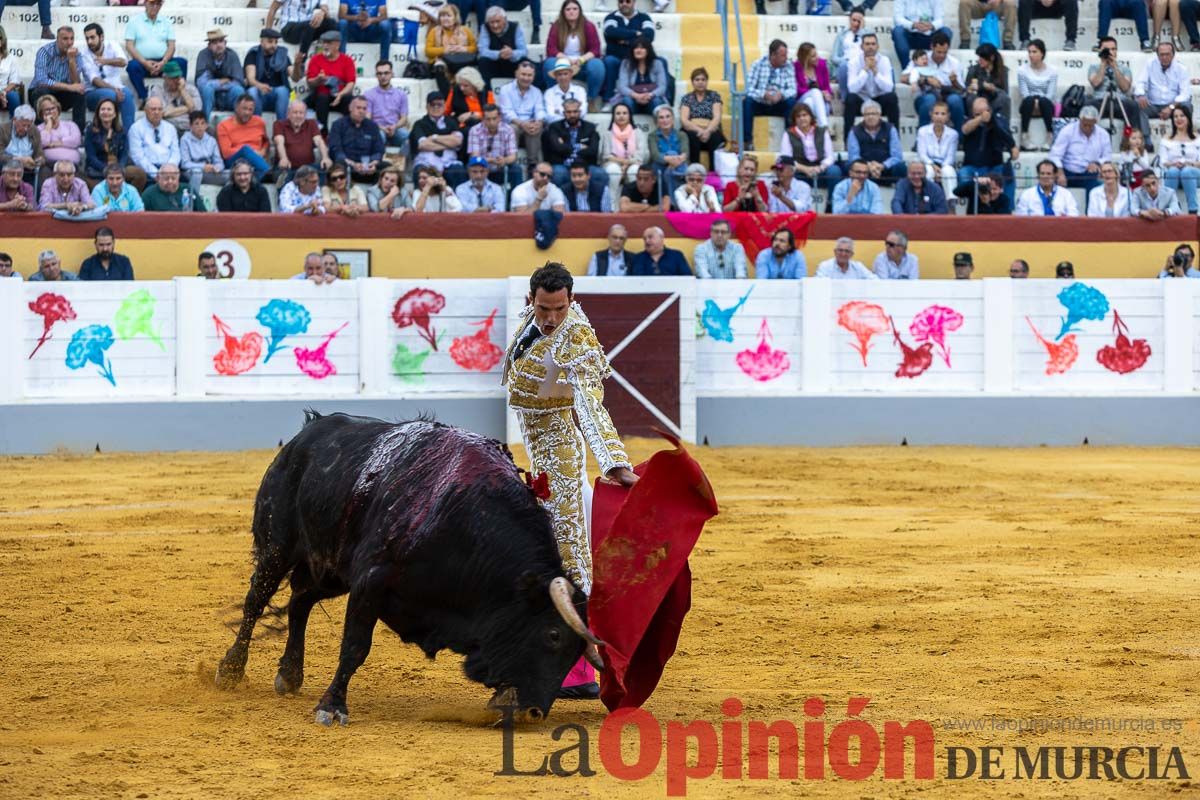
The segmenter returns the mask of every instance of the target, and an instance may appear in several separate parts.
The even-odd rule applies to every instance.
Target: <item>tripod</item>
[[[1124,124],[1123,128],[1132,128],[1128,114],[1120,98],[1114,78],[1110,73],[1106,79],[1104,91],[1099,110],[1099,116],[1101,120],[1107,119],[1107,129],[1111,137],[1115,130],[1114,126],[1116,118],[1114,107],[1119,111]]]

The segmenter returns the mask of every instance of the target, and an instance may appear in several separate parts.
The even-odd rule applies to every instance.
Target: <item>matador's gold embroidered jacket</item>
[[[597,460],[602,475],[616,467],[632,468],[622,443],[603,402],[602,380],[612,372],[587,316],[573,301],[563,322],[554,332],[535,341],[517,360],[514,356],[516,345],[534,319],[532,305],[524,309],[506,353],[502,381],[507,388],[508,402],[519,420],[533,473],[547,472],[552,496],[545,502],[552,516],[554,529],[567,574],[589,593],[591,585],[591,558],[583,496],[585,477],[583,448],[585,444]],[[572,410],[580,422],[578,428],[572,418]]]

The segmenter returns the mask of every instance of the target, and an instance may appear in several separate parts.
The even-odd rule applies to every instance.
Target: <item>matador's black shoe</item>
[[[594,682],[568,687],[561,687],[556,698],[560,699],[591,700],[600,698],[600,690],[598,684]]]

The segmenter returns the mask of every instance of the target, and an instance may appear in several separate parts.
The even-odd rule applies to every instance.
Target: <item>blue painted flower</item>
[[[734,338],[731,326],[733,316],[744,304],[753,288],[752,286],[739,300],[734,306],[727,309],[721,309],[713,299],[707,299],[701,317],[701,322],[705,331],[715,340],[719,341],[732,342]]]
[[[1073,329],[1072,326],[1083,320],[1102,321],[1110,309],[1108,299],[1101,291],[1083,283],[1073,283],[1060,291],[1057,297],[1060,302],[1067,310],[1067,316],[1062,319],[1062,327],[1055,339],[1059,340]]]
[[[114,386],[116,385],[109,360],[105,352],[114,344],[114,335],[112,329],[105,325],[89,325],[75,332],[67,348],[65,363],[72,370],[83,368],[87,363],[92,363],[100,367],[100,374]]]
[[[256,319],[270,331],[268,343],[268,351],[263,363],[267,363],[275,352],[283,347],[282,341],[286,336],[301,334],[307,332],[311,319],[311,314],[304,305],[291,300],[273,299],[259,310]]]

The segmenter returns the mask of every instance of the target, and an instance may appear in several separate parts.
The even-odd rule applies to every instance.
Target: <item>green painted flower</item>
[[[421,352],[410,351],[405,344],[397,344],[392,363],[394,373],[403,382],[415,385],[423,384],[425,374],[423,364],[427,357],[432,354],[432,349]]]
[[[153,323],[156,299],[146,290],[141,289],[127,296],[116,313],[115,326],[118,337],[123,340],[128,340],[144,334],[165,351],[165,346]]]

